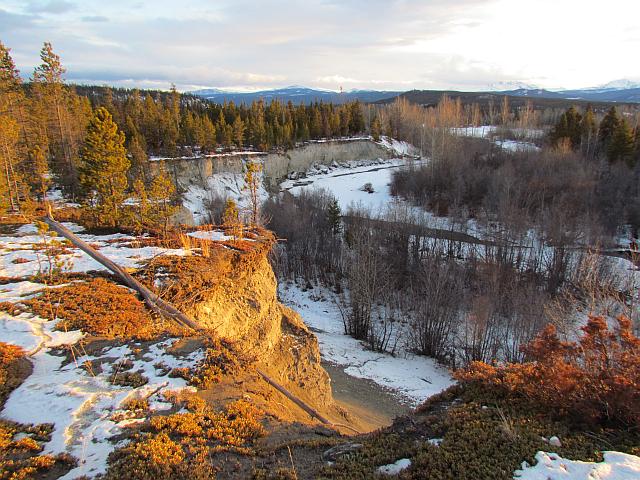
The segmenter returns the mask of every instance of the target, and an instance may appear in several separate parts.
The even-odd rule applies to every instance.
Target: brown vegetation
[[[103,336],[110,338],[125,337],[150,338],[157,330],[157,326],[142,302],[129,290],[102,278],[94,278],[87,281],[73,283],[63,287],[45,290],[35,298],[22,302],[32,313],[51,320],[59,320],[56,326],[59,330],[74,330],[79,329],[89,334]]]
[[[493,390],[499,396],[521,398],[533,403],[537,408],[549,410],[554,417],[571,417],[576,421],[598,425],[615,424],[633,428],[640,426],[640,339],[632,333],[630,319],[620,316],[617,329],[610,329],[603,317],[592,317],[583,329],[584,335],[576,342],[564,342],[559,339],[553,326],[549,326],[524,349],[529,360],[521,364],[491,365],[480,362],[473,362],[468,369],[458,373],[457,378],[464,383]]]

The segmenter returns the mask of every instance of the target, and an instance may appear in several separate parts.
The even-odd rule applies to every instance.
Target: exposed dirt
[[[366,432],[390,425],[395,417],[410,414],[411,408],[401,402],[398,398],[370,380],[356,378],[346,374],[342,368],[323,361],[323,366],[331,378],[331,382],[333,397],[337,404],[347,411],[361,427],[360,431]]]

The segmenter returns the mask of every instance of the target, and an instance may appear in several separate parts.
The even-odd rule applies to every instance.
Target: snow
[[[448,371],[433,359],[404,352],[396,356],[367,350],[361,342],[344,334],[344,329],[339,309],[329,298],[330,293],[326,291],[302,291],[297,285],[280,283],[279,294],[283,303],[299,312],[305,322],[318,338],[321,355],[324,360],[344,368],[345,373],[354,377],[368,379],[387,389],[411,405],[416,406],[428,398],[446,389],[454,383]]]
[[[216,197],[233,199],[239,207],[241,215],[248,218],[251,208],[249,198],[245,187],[244,174],[224,173],[217,173],[208,177],[205,186],[197,185],[189,185],[183,195],[183,206],[192,213],[196,224],[206,223],[209,221],[206,203]],[[263,202],[268,198],[268,194],[263,185],[260,178],[260,186],[258,190],[259,202]]]
[[[419,153],[419,149],[417,149],[412,145],[404,141],[400,141],[390,137],[383,136],[379,142],[376,142],[380,145],[390,150],[395,154],[401,157],[406,156],[411,156],[415,155]]]
[[[389,188],[392,178],[393,172],[405,165],[405,160],[395,159],[391,161],[376,163],[372,165],[340,167],[324,173],[307,174],[307,177],[299,180],[288,180],[280,184],[281,190],[286,190],[297,196],[302,190],[310,188],[325,189],[331,192],[338,201],[343,212],[350,206],[356,205],[370,209],[374,212],[380,211],[393,201]],[[364,192],[361,188],[367,183],[372,183],[373,193]]]
[[[377,473],[384,475],[396,475],[411,466],[411,460],[406,458],[402,459],[398,460],[394,463],[378,467]]]
[[[554,453],[538,452],[535,457],[537,462],[535,466],[529,466],[525,463],[522,469],[514,472],[514,479],[523,480],[634,480],[640,479],[640,457],[623,453],[610,451],[603,453],[604,461],[597,463],[567,460]]]
[[[220,241],[222,242],[232,240],[234,239],[234,237],[225,235],[223,231],[196,231],[188,233],[189,236],[195,238],[213,241]]]
[[[520,141],[512,140],[497,140],[493,142],[498,146],[505,150],[512,152],[540,151],[540,148],[534,144],[529,142]]]
[[[155,364],[163,363],[169,369],[193,366],[204,357],[204,351],[198,350],[189,355],[177,357],[167,353],[175,339],[162,340],[147,346],[141,358],[127,345],[105,347],[98,355],[88,356],[79,342],[85,335],[80,331],[54,331],[56,322],[26,313],[15,315],[0,311],[0,341],[20,346],[26,350],[33,365],[33,372],[8,398],[1,413],[3,419],[29,424],[53,423],[54,427],[51,439],[44,447],[43,453],[68,453],[79,459],[79,465],[62,478],[71,479],[84,475],[94,476],[105,471],[107,456],[116,446],[110,439],[123,433],[123,429],[139,421],[131,418],[114,419],[114,414],[127,414],[122,409],[123,402],[132,397],[145,397],[159,390],[150,400],[150,410],[166,410],[172,406],[160,398],[162,391],[190,389],[183,378],[168,378],[164,369],[156,369]],[[41,269],[46,270],[43,246],[52,239],[38,234],[35,225],[26,225],[19,228],[15,236],[0,236],[0,276],[29,278]],[[102,253],[124,267],[135,267],[142,261],[158,255],[170,254],[185,255],[185,251],[152,247],[133,248],[129,246],[134,237],[122,234],[100,235],[78,234],[82,239],[92,244]],[[128,358],[133,364],[132,372],[139,372],[148,378],[148,383],[138,388],[112,385],[108,380],[113,371],[113,362]],[[0,302],[16,303],[45,288],[58,288],[26,280],[17,280],[0,286]],[[60,256],[70,264],[72,271],[104,270],[103,267],[75,248],[68,247],[70,253]],[[103,367],[95,373],[80,367],[88,361],[99,361]],[[75,361],[67,363],[67,356],[56,347],[67,346]],[[75,231],[82,231],[82,227],[67,224]],[[19,263],[12,263],[17,258],[25,259]]]
[[[25,278],[43,272],[47,272],[49,267],[44,248],[46,244],[50,244],[54,240],[60,242],[65,240],[61,237],[44,236],[32,233],[37,229],[34,225],[26,225],[18,229],[19,236],[0,236],[0,276]],[[124,268],[138,268],[140,263],[160,255],[185,255],[189,253],[181,249],[170,249],[150,246],[144,247],[130,247],[131,241],[135,241],[135,237],[119,233],[108,235],[96,235],[77,233],[78,237],[92,245],[98,251]],[[67,246],[68,253],[59,255],[59,259],[66,265],[65,271],[72,272],[105,271],[105,267],[75,247]],[[73,230],[82,232],[82,228],[74,224],[64,224]],[[2,285],[0,291],[8,286]]]

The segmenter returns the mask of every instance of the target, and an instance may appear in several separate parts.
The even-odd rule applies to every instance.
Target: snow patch
[[[406,458],[395,461],[394,463],[378,467],[377,472],[383,475],[396,475],[411,466],[411,460]]]
[[[538,452],[535,456],[537,463],[534,467],[523,464],[523,468],[514,472],[514,479],[523,480],[634,480],[640,479],[640,458],[636,456],[617,452],[610,451],[603,453],[604,461],[599,463],[567,460],[554,453]]]

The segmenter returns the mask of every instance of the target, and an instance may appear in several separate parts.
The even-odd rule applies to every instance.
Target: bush
[[[88,281],[75,283],[58,288],[45,290],[38,297],[23,302],[34,314],[51,320],[60,319],[56,326],[58,330],[74,330],[78,329],[90,334],[103,336],[111,338],[120,337],[150,338],[154,332],[152,319],[142,302],[129,290],[102,278],[95,278]]]
[[[11,391],[18,387],[22,380],[18,374],[18,361],[25,356],[23,349],[17,346],[1,342],[0,343],[0,407],[2,407]]]
[[[593,425],[618,425],[640,428],[640,340],[632,333],[631,321],[622,315],[618,320],[618,328],[610,330],[604,317],[591,317],[583,329],[584,335],[577,342],[563,342],[558,338],[555,327],[550,325],[524,349],[528,361],[522,364],[507,364],[503,366],[495,366],[480,362],[473,362],[468,369],[456,374],[457,380],[475,387],[493,390],[498,395],[527,400],[540,409],[548,410],[558,417],[568,416],[579,422],[586,422]]]

